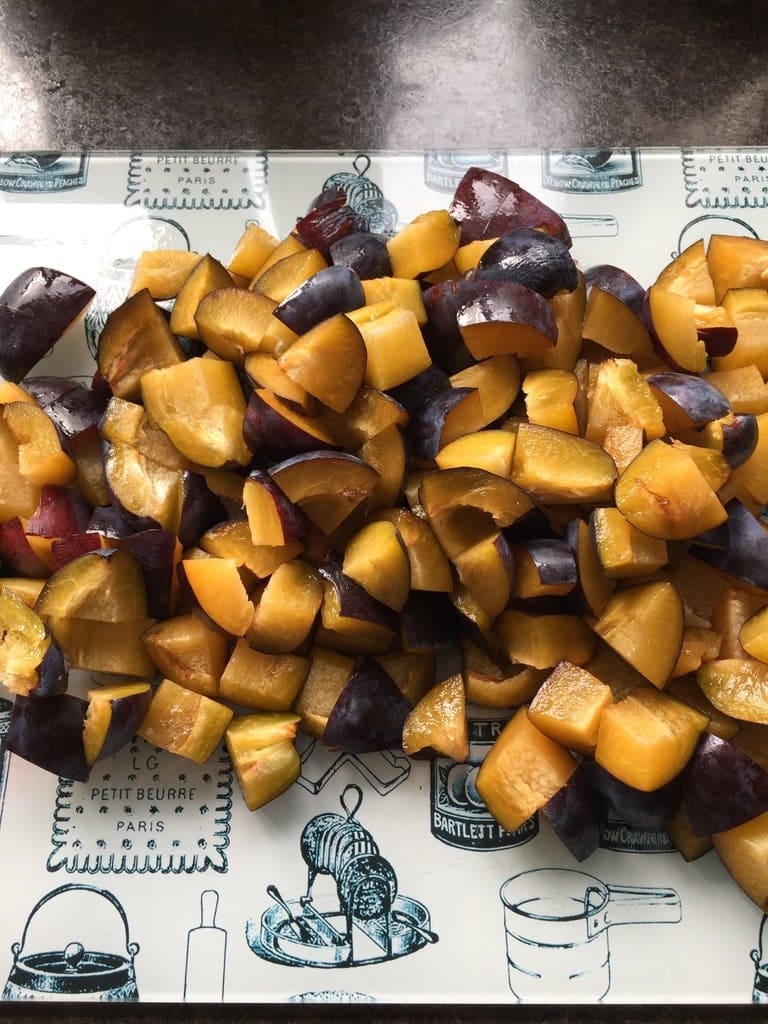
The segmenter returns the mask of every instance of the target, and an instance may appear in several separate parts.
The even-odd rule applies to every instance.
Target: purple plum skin
[[[249,397],[243,424],[243,439],[254,456],[261,460],[274,461],[305,452],[310,452],[318,447],[318,438],[302,430],[300,426],[281,415],[279,411],[263,400],[255,389]]]
[[[42,267],[35,267],[24,271],[6,286],[0,295],[0,373],[7,379],[18,383],[23,380],[84,310],[95,295],[94,289],[80,280],[58,270]]]
[[[472,388],[458,387],[439,391],[430,397],[409,426],[409,434],[412,444],[413,454],[419,459],[429,462],[433,461],[443,446],[443,434],[446,419],[450,412],[472,392]]]
[[[333,265],[320,270],[290,293],[274,310],[273,314],[291,330],[300,335],[306,333],[319,322],[332,316],[353,310],[365,304],[365,296],[359,276],[348,267]]]
[[[589,782],[619,819],[628,825],[640,829],[651,830],[663,828],[673,817],[680,805],[682,798],[682,780],[680,775],[659,789],[649,792],[637,790],[617,779],[595,762],[586,761],[581,764]]]
[[[455,374],[473,364],[475,360],[464,343],[457,320],[459,309],[483,293],[484,285],[482,281],[460,279],[440,282],[432,285],[424,291],[422,297],[427,315],[427,322],[423,330],[426,343],[434,364],[447,375]]]
[[[152,618],[167,619],[174,613],[174,582],[176,567],[176,536],[170,531],[163,529],[152,529],[131,534],[121,541],[121,548],[130,552],[139,564],[145,581],[148,603],[148,613]]]
[[[650,386],[659,390],[681,408],[691,421],[693,426],[701,426],[725,416],[730,412],[730,403],[720,391],[701,377],[677,371],[670,371],[650,376],[647,380]]]
[[[697,544],[695,539],[689,552],[713,567],[738,580],[742,580],[761,589],[768,589],[768,534],[763,526],[739,500],[735,498],[726,503],[728,519],[718,530],[718,543]]]
[[[529,325],[535,328],[554,344],[557,339],[557,325],[550,305],[542,296],[524,285],[509,281],[484,280],[480,292],[458,309],[457,318],[459,329],[496,321]]]
[[[298,540],[307,534],[309,527],[308,520],[300,508],[291,501],[266,470],[256,469],[248,477],[263,486],[268,493],[279,518],[285,539],[285,544]]]
[[[575,264],[565,243],[559,238],[531,228],[520,228],[501,237],[482,254],[473,277],[474,280],[493,279],[512,281],[524,285],[548,299],[560,291],[572,291],[578,286],[578,276]]]
[[[366,229],[366,225],[362,219],[346,202],[345,192],[337,189],[338,194],[333,198],[314,207],[302,218],[297,223],[294,229],[294,235],[308,248],[318,249],[324,257],[329,258],[331,246],[346,235]]]
[[[461,227],[461,243],[465,244],[471,241],[497,237],[521,227],[540,229],[559,238],[569,247],[572,241],[567,226],[560,216],[516,183],[497,173],[480,167],[470,167],[456,188],[449,210],[451,214]]]
[[[579,863],[584,861],[598,848],[600,839],[600,819],[598,798],[583,768],[578,766],[568,781],[542,808],[542,812],[561,841]]]
[[[30,518],[27,528],[27,532],[34,535],[50,538],[58,538],[85,531],[91,516],[91,508],[80,493],[71,488],[51,484],[42,486],[38,507]]]
[[[323,736],[323,745],[357,754],[401,747],[403,725],[413,706],[403,696],[395,683],[375,660],[369,658],[364,660],[347,682],[329,716]]]
[[[650,320],[647,308],[647,298],[646,291],[640,283],[631,275],[619,267],[608,264],[603,264],[590,267],[584,274],[587,293],[593,286],[606,292],[624,304],[648,327]]]
[[[693,835],[708,835],[729,830],[768,811],[768,772],[734,744],[708,732],[701,739],[684,772],[684,800]]]
[[[107,403],[106,397],[91,387],[87,387],[72,378],[39,376],[24,378],[23,385],[45,410],[63,438],[71,438],[94,426],[99,425]]]
[[[578,579],[575,557],[571,548],[566,541],[554,538],[537,538],[529,540],[522,540],[517,542],[531,557],[537,569],[541,582],[546,585],[568,584],[575,586]]]
[[[9,574],[35,578],[43,578],[49,574],[49,570],[37,555],[29,543],[23,524],[17,516],[0,525],[0,560]]]
[[[133,740],[148,710],[152,697],[152,690],[148,689],[143,692],[119,698],[112,701],[112,716],[102,749],[98,756],[98,760],[113,756]]]
[[[369,232],[355,232],[342,237],[330,246],[330,255],[333,265],[348,267],[356,272],[361,279],[367,280],[382,277],[391,276],[392,268],[385,237]]]
[[[83,743],[83,732],[88,703],[76,696],[67,693],[43,698],[28,698],[17,695],[12,709],[6,741],[7,750],[60,777],[81,782],[87,781],[90,771],[85,755]]]
[[[344,573],[338,562],[330,560],[319,566],[319,573],[334,589],[337,596],[339,613],[342,617],[356,619],[378,625],[396,632],[397,628],[397,616],[392,610],[368,594],[366,590]]]
[[[748,460],[756,449],[759,437],[758,421],[755,415],[751,413],[739,413],[734,415],[731,421],[722,424],[723,452],[732,469],[737,468]]]

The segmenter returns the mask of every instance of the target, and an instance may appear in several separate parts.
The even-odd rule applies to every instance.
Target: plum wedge
[[[4,287],[0,295],[0,373],[7,380],[20,382],[53,346],[84,311],[96,294],[90,285],[61,271],[45,267],[36,267],[24,271]]]

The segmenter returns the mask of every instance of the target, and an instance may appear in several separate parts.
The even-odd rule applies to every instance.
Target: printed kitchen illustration
[[[0,155],[0,692],[0,866],[8,885],[0,927],[0,1000],[175,1003],[762,1003],[768,1001],[768,487],[768,161],[761,151],[589,149],[528,152],[312,153],[247,152],[19,153]]]

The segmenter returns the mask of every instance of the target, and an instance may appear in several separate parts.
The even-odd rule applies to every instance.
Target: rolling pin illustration
[[[204,890],[201,895],[200,925],[188,931],[184,988],[184,1000],[189,1001],[218,1001],[223,1000],[227,934],[225,929],[218,927],[215,922],[219,896],[215,890]]]

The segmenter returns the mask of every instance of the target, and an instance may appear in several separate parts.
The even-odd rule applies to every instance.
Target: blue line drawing
[[[12,945],[13,964],[2,995],[3,1000],[47,999],[58,1000],[135,1001],[139,999],[134,964],[140,945],[130,939],[128,921],[122,904],[110,891],[83,884],[67,884],[46,893],[31,910],[20,941]],[[103,942],[104,914],[112,948],[105,951],[83,943],[89,932],[95,936],[100,923],[99,943]]]
[[[190,238],[185,228],[175,220],[165,217],[144,215],[132,218],[119,226],[113,233],[105,251],[99,280],[95,285],[97,294],[86,313],[84,323],[87,345],[92,356],[96,358],[99,337],[110,313],[127,298],[135,270],[137,256],[144,250],[170,249],[191,250]]]
[[[626,823],[611,813],[606,807],[602,805],[599,825],[600,829],[600,848],[627,853],[650,854],[677,853],[676,848],[665,828],[644,828]]]
[[[426,185],[435,191],[452,194],[470,167],[481,167],[505,176],[507,175],[507,159],[506,152],[502,150],[494,150],[471,152],[460,150],[426,150],[424,157],[424,180]]]
[[[750,951],[750,957],[755,966],[755,972],[753,985],[752,998],[752,1003],[768,1003],[768,914],[764,913],[760,921],[758,943],[757,948]]]
[[[728,216],[724,214],[703,214],[688,221],[681,231],[676,248],[670,254],[673,259],[695,242],[703,240],[706,246],[712,234],[723,234],[756,238],[760,236],[754,228],[741,218]]]
[[[52,834],[52,849],[46,865],[50,872],[64,868],[68,873],[187,874],[208,870],[226,873],[232,801],[232,766],[223,745],[212,763],[200,765],[182,760],[137,738],[104,763],[85,783],[59,779]]]
[[[686,206],[710,209],[755,209],[768,207],[768,150],[749,151],[732,149],[699,150],[688,149],[681,151],[682,168],[686,197]]]
[[[23,194],[60,193],[86,186],[89,157],[87,153],[73,152],[29,151],[11,153],[0,158],[0,191]]]
[[[5,748],[5,743],[10,721],[10,717],[13,706],[13,702],[0,697],[0,821],[2,820],[2,816],[7,784],[7,780],[10,757]]]
[[[589,237],[616,237],[619,232],[618,219],[612,214],[606,213],[602,214],[569,214],[562,216],[573,239]]]
[[[346,202],[364,221],[366,230],[390,236],[395,232],[398,221],[398,213],[393,203],[386,199],[380,187],[366,175],[372,162],[367,154],[358,154],[352,162],[353,171],[339,171],[329,176],[323,184],[322,191],[340,187],[346,195]]]
[[[601,194],[622,192],[642,186],[643,182],[639,149],[634,148],[612,149],[585,149],[543,150],[542,155],[542,186],[550,190],[575,194]]]
[[[356,817],[364,795],[358,786],[350,783],[339,797],[344,814],[330,812],[317,815],[306,824],[300,839],[301,854],[307,866],[307,887],[304,896],[292,899],[285,899],[274,884],[267,886],[267,893],[274,902],[262,914],[260,922],[250,918],[246,924],[246,939],[254,953],[272,962],[300,967],[348,967],[387,961],[409,954],[439,940],[431,929],[429,911],[417,900],[399,893],[396,875],[390,863],[382,856],[374,839]],[[318,898],[315,888],[321,876],[326,876],[334,883]]]
[[[265,151],[192,153],[186,152],[155,151],[131,153],[129,163],[127,192],[124,202],[126,206],[140,206],[155,210],[232,210],[265,209],[268,186],[268,157]]]
[[[204,1002],[221,1001],[224,997],[227,940],[227,930],[216,926],[216,915],[220,896],[216,890],[208,889],[202,892],[200,904],[200,924],[188,932],[186,953],[183,997],[185,1001]]]
[[[408,758],[393,751],[382,751],[364,755],[356,755],[346,752],[330,751],[318,741],[307,736],[301,735],[296,739],[302,765],[298,784],[311,793],[316,794],[322,791],[340,769],[348,765],[361,775],[381,797],[390,793],[409,777],[412,765]]]
[[[341,990],[318,990],[299,993],[288,998],[287,1002],[294,1003],[369,1003],[378,1001],[373,997],[364,993]]]
[[[608,885],[590,874],[573,869],[537,868],[511,877],[501,886],[500,897],[503,905],[509,987],[520,1001],[557,1001],[561,997],[585,1002],[603,999],[611,985],[608,929],[621,924],[677,923],[682,919],[681,899],[674,889]]]

